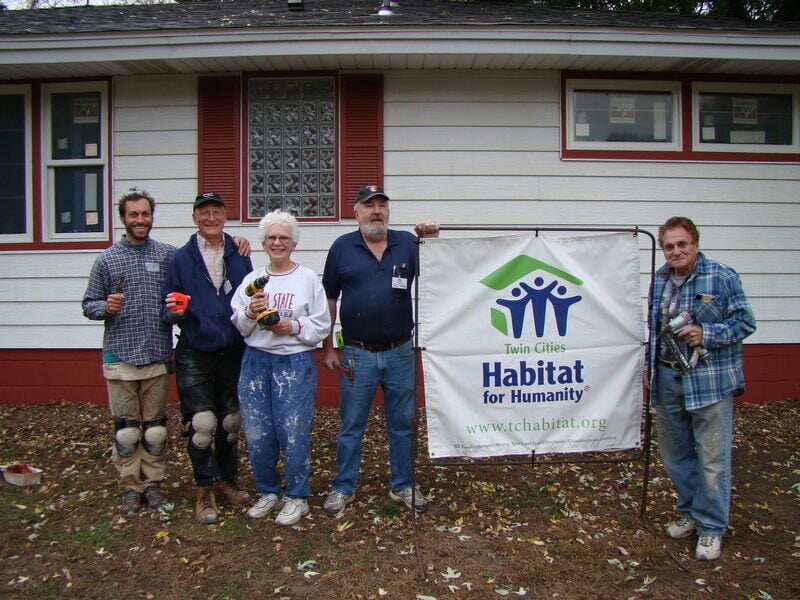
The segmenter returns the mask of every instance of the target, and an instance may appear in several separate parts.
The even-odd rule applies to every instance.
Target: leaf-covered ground
[[[387,499],[386,437],[379,408],[373,411],[364,448],[364,462],[357,501],[338,519],[327,518],[321,508],[334,465],[337,412],[319,408],[315,422],[311,514],[294,528],[278,528],[270,518],[255,520],[224,507],[218,525],[202,526],[193,520],[194,489],[175,404],[169,407],[171,438],[167,491],[176,507],[168,520],[150,511],[129,519],[118,516],[118,491],[109,458],[110,424],[106,407],[75,404],[24,406],[0,405],[0,465],[23,461],[45,470],[41,485],[22,489],[0,481],[0,598],[167,599],[485,599],[508,598],[613,599],[749,598],[786,600],[800,597],[800,401],[788,400],[761,405],[744,404],[737,406],[734,493],[731,530],[718,563],[697,563],[693,557],[693,540],[667,540],[662,529],[672,517],[673,492],[654,447],[645,520],[639,518],[642,483],[642,462],[444,466],[426,464],[423,439],[417,479],[432,501],[430,512],[416,519]],[[242,487],[253,490],[244,450]]]

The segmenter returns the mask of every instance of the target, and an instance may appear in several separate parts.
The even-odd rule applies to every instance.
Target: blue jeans
[[[308,498],[311,457],[310,436],[313,423],[317,375],[312,350],[288,355],[279,355],[247,347],[243,356],[239,381],[239,399],[248,452],[255,482],[256,491],[261,494],[273,493],[281,496],[281,478],[277,468],[279,453],[284,452],[285,495],[292,498]]]
[[[729,511],[731,491],[731,464],[733,421],[733,397],[698,410],[690,411],[685,409],[681,374],[663,365],[658,365],[657,381],[658,402],[655,407],[659,451],[668,474],[678,494],[676,508],[679,513],[696,521],[699,535],[721,535],[725,533],[729,520]]]
[[[353,386],[349,387],[346,375],[340,375],[340,427],[337,452],[337,474],[332,483],[333,490],[348,494],[355,493],[361,460],[361,445],[369,413],[378,385],[382,386],[389,445],[390,487],[393,491],[400,491],[411,486],[413,477],[412,452],[413,421],[416,377],[415,372],[415,358],[411,340],[392,349],[380,352],[373,352],[350,346],[344,346],[343,361],[355,360],[355,375]]]

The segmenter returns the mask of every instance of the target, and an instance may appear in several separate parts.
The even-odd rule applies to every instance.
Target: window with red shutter
[[[358,191],[363,185],[372,184],[383,185],[383,79],[381,75],[342,75],[342,115],[343,125],[341,154],[342,160],[342,184],[340,188],[344,196],[341,204],[343,217],[354,217],[354,200]]]
[[[256,221],[267,211],[282,208],[305,220],[333,220],[353,216],[353,203],[357,190],[366,183],[383,184],[383,80],[381,75],[344,75],[339,78],[326,74],[284,75],[249,75],[242,86],[238,77],[202,77],[199,82],[199,185],[201,189],[214,191],[235,202],[228,212],[246,221]],[[241,95],[247,89],[247,103],[243,104]],[[248,130],[241,132],[242,122]]]
[[[201,77],[198,82],[198,132],[199,136],[198,151],[198,193],[208,191],[216,192],[226,203],[229,218],[239,218],[241,202],[240,130],[241,82],[239,77]]]

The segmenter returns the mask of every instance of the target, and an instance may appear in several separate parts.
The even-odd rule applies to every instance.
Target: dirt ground
[[[433,501],[429,513],[415,519],[388,499],[385,433],[380,409],[373,410],[364,450],[364,462],[357,501],[338,519],[328,518],[321,509],[333,468],[338,423],[336,409],[318,409],[314,435],[311,515],[294,528],[278,528],[271,519],[252,520],[242,513],[223,508],[219,525],[203,526],[193,521],[193,486],[176,405],[170,405],[170,462],[166,491],[176,507],[168,520],[148,511],[127,520],[118,514],[118,491],[109,458],[110,422],[106,407],[75,404],[24,406],[0,405],[0,465],[23,461],[44,470],[42,484],[24,489],[0,482],[0,598],[167,599],[447,599],[451,598],[666,599],[699,598],[781,600],[800,599],[800,400],[786,400],[762,405],[744,404],[737,406],[734,493],[731,528],[718,563],[697,563],[693,557],[693,540],[667,540],[662,531],[672,518],[673,493],[654,448],[645,520],[639,518],[642,483],[642,462],[446,466],[426,464],[422,432],[417,480]],[[254,490],[243,442],[241,487]]]

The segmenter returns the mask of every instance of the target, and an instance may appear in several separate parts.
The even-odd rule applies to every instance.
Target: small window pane
[[[249,162],[249,179],[248,218],[259,218],[269,211],[279,208],[298,217],[334,216],[332,198],[335,162],[334,157],[335,128],[334,117],[334,78],[252,78],[248,83]]]
[[[672,94],[668,92],[647,92],[627,90],[601,90],[574,90],[574,121],[573,140],[581,142],[621,142],[632,143],[672,142],[673,120]]]
[[[793,144],[792,133],[793,129],[792,94],[734,93],[700,93],[699,137],[700,143],[723,144],[760,144],[789,146]]]
[[[101,97],[99,92],[78,92],[74,93],[56,93],[52,95],[52,159],[57,160],[80,159],[95,159],[101,156]]]
[[[104,223],[103,198],[102,191],[103,167],[60,167],[55,169],[55,233],[102,232]]]
[[[26,158],[25,105],[25,96],[21,94],[0,95],[0,180],[4,184],[0,188],[0,234],[26,234],[26,199],[25,195],[27,172]]]

